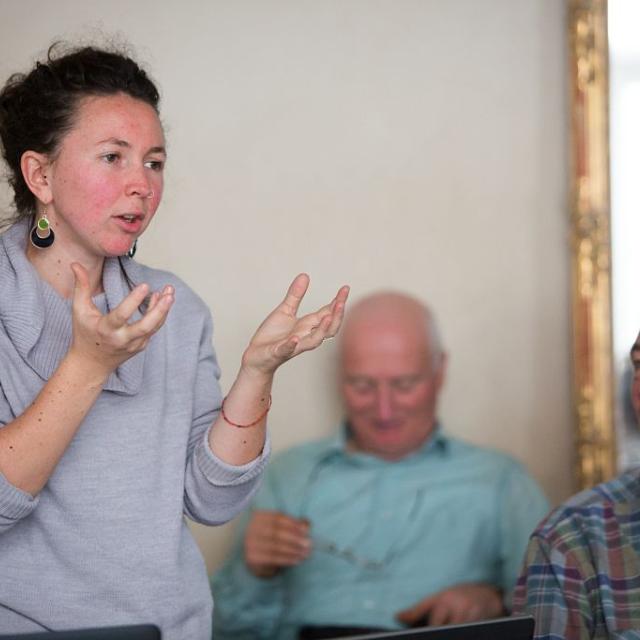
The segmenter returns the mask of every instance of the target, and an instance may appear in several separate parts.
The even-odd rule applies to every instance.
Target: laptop
[[[534,619],[530,616],[514,616],[479,622],[444,626],[415,628],[406,630],[382,632],[360,635],[349,636],[349,640],[486,640],[532,640],[534,629]]]
[[[126,625],[102,628],[80,629],[63,631],[43,632],[34,632],[23,634],[0,635],[0,640],[117,640],[161,640],[161,633],[158,627],[154,625]]]

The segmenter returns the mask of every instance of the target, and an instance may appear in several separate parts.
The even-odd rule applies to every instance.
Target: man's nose
[[[391,389],[385,385],[380,385],[377,390],[376,397],[376,411],[378,419],[383,420],[387,420],[391,418],[393,414],[393,395]]]

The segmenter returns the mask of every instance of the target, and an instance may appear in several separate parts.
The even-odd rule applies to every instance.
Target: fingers
[[[107,319],[110,325],[115,329],[119,328],[126,324],[131,317],[143,302],[149,291],[149,287],[145,282],[136,286],[118,306],[107,315]]]
[[[272,575],[279,569],[296,565],[303,561],[309,554],[311,550],[311,542],[308,535],[309,527],[307,523],[278,512],[259,511],[254,513],[245,533],[245,560],[248,566],[256,575],[265,576]]]
[[[422,617],[428,617],[429,625],[436,626],[469,622],[499,616],[503,610],[501,593],[494,586],[482,584],[462,584],[450,588],[436,594],[397,614],[397,619],[406,624],[414,624]]]
[[[149,304],[148,302],[147,312],[151,311],[156,305],[159,299],[160,295],[158,292],[153,292],[149,298]]]
[[[332,316],[332,328],[335,323],[335,329],[332,335],[335,335],[340,325],[350,288],[344,284],[338,291],[333,300],[313,313],[308,314],[300,320],[305,322],[314,328],[318,326],[323,318],[327,316]],[[334,321],[337,319],[337,323]]]
[[[482,612],[481,608],[476,605],[468,604],[464,606],[459,603],[452,603],[440,600],[433,608],[429,617],[429,624],[433,626],[439,626],[453,624],[458,624],[475,621],[483,618]]]
[[[321,345],[324,340],[329,337],[329,331],[332,321],[332,315],[325,315],[320,321],[319,325],[313,329],[299,340],[298,351],[305,351],[314,349]]]
[[[309,277],[306,273],[302,273],[295,277],[289,288],[282,304],[288,314],[294,316],[297,314],[301,302],[309,286]]]
[[[253,548],[249,547],[251,549],[253,557],[258,558],[265,562],[278,567],[294,566],[306,559],[310,550],[310,544],[303,541],[296,536],[291,534],[283,533],[275,538],[257,539]]]
[[[326,339],[334,337],[337,333],[341,325],[343,319],[346,302],[349,292],[349,287],[345,285],[341,287],[332,302],[325,306],[315,313],[309,314],[301,319],[298,324],[302,330],[306,329],[307,333],[300,338],[298,351],[304,351],[316,348]]]
[[[70,265],[75,278],[75,282],[73,294],[72,305],[76,312],[83,308],[95,308],[91,299],[91,290],[88,272],[80,263],[75,262]]]
[[[419,602],[413,606],[397,613],[396,616],[397,620],[409,626],[414,625],[420,621],[430,619],[430,612],[437,600],[436,596],[429,597]]]
[[[259,539],[268,541],[276,546],[279,545],[283,547],[289,546],[293,548],[304,548],[308,547],[309,539],[309,523],[280,512],[262,511],[254,512],[251,522],[247,529],[247,536],[254,536]]]
[[[283,302],[264,320],[256,332],[243,356],[243,365],[249,367],[273,373],[281,364],[304,351],[315,349],[326,339],[335,336],[342,322],[346,302],[350,288],[346,286],[341,287],[332,301],[317,311],[299,318],[296,315],[309,284],[309,277],[304,273],[297,276],[292,283]]]
[[[415,626],[424,623],[433,626],[443,625],[452,622],[452,615],[451,604],[447,599],[445,594],[441,593],[434,596],[430,597],[403,611],[399,612],[396,616],[399,621],[409,626]]]
[[[332,306],[332,318],[327,333],[327,337],[334,337],[337,333],[341,325],[344,315],[346,304],[350,289],[347,285],[341,287],[334,300]]]
[[[346,304],[347,299],[351,288],[347,285],[343,285],[338,291],[337,296],[336,294],[335,302],[340,303],[343,305]]]
[[[159,330],[166,320],[170,309],[173,304],[175,292],[173,286],[167,285],[163,289],[159,294],[154,293],[151,298],[150,303],[144,316],[138,321],[129,326],[129,332],[132,338],[140,338],[151,335]]]
[[[450,603],[443,599],[439,599],[435,604],[431,610],[429,617],[430,624],[433,626],[440,626],[464,621],[461,612],[455,610]]]
[[[139,340],[150,336],[157,332],[164,323],[174,300],[174,288],[169,285],[165,286],[161,292],[155,292],[151,294],[145,315],[138,321],[129,325],[128,321],[135,312],[143,303],[148,291],[148,285],[142,284],[136,287],[114,310],[105,316],[105,320],[112,329],[117,331],[126,328],[125,336],[130,340]]]

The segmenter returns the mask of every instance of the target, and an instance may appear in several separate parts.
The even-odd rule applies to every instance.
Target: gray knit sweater
[[[219,461],[208,448],[207,433],[220,408],[219,369],[211,343],[212,321],[205,304],[173,274],[150,269],[125,259],[126,271],[135,283],[146,282],[155,290],[168,283],[175,287],[175,301],[166,322],[145,350],[127,361],[112,374],[45,487],[36,498],[11,485],[0,472],[0,633],[151,622],[161,627],[164,640],[210,639],[212,604],[204,563],[183,516],[208,524],[224,523],[240,511],[255,491],[268,454],[268,444],[260,458],[239,468]],[[0,236],[0,428],[21,414],[55,370],[71,342],[71,305],[40,279],[24,253],[27,228],[20,222]],[[107,259],[103,275],[105,293],[93,300],[103,312],[114,308],[129,291],[116,259]]]

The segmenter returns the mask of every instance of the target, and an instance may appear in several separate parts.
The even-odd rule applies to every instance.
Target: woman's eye
[[[109,153],[102,156],[106,163],[112,164],[116,162],[119,157],[119,154],[115,153]]]
[[[146,167],[151,169],[154,171],[162,171],[164,167],[164,162],[159,160],[154,160],[150,161],[147,161],[145,164]]]

